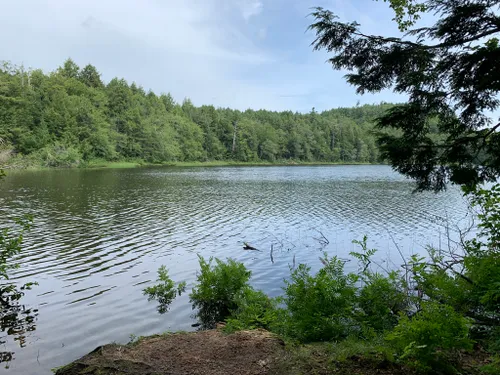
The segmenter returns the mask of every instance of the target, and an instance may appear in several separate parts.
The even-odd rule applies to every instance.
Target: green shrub
[[[420,299],[427,299],[433,301],[439,301],[452,307],[457,311],[465,312],[469,306],[470,285],[462,278],[457,274],[453,273],[446,264],[447,259],[442,255],[438,255],[438,251],[434,249],[428,249],[429,255],[427,258],[413,255],[408,262],[412,275],[412,281],[415,290],[420,291]],[[419,301],[418,299],[414,301],[418,305]]]
[[[363,285],[359,290],[358,299],[358,307],[357,318],[360,323],[364,335],[371,332],[370,336],[376,335],[381,332],[392,329],[397,324],[399,313],[407,310],[409,305],[409,300],[407,290],[407,283],[401,272],[397,271],[387,272],[385,275],[371,270],[372,261],[371,257],[376,253],[376,249],[369,249],[367,243],[367,236],[364,236],[362,240],[353,242],[361,247],[361,252],[350,252],[350,255],[356,258],[359,263],[359,277]]]
[[[250,273],[243,264],[230,259],[226,262],[211,258],[207,261],[199,256],[200,271],[197,275],[197,283],[189,297],[203,328],[213,328],[217,322],[226,321],[226,330],[230,332],[244,329],[265,328],[293,342],[311,342],[326,341],[338,344],[336,349],[347,355],[352,351],[341,349],[348,345],[360,351],[377,351],[376,359],[392,361],[393,356],[403,364],[424,372],[437,369],[442,373],[454,370],[458,350],[472,349],[472,337],[483,347],[494,353],[500,346],[500,253],[498,243],[500,189],[496,189],[494,194],[488,194],[481,204],[486,206],[486,213],[479,219],[491,221],[486,225],[481,225],[481,235],[473,240],[463,242],[462,252],[456,253],[430,249],[428,257],[413,256],[405,262],[404,271],[379,271],[383,268],[371,260],[376,251],[367,247],[367,238],[354,242],[361,246],[361,251],[350,254],[360,262],[358,273],[344,273],[344,263],[336,258],[320,258],[325,266],[313,275],[309,266],[302,264],[292,271],[290,279],[285,281],[284,296],[272,299],[249,285]],[[174,283],[169,280],[160,288],[167,302],[175,297]],[[484,366],[484,372],[495,373],[498,363]],[[386,338],[385,345],[377,344],[380,337]]]
[[[173,280],[168,276],[168,271],[163,264],[158,271],[158,278],[157,280],[159,283],[153,286],[143,289],[143,293],[148,296],[148,300],[157,300],[159,303],[158,308],[158,312],[162,314],[168,311],[170,305],[178,294],[180,296],[184,291],[185,293],[186,283],[181,281],[176,287]]]
[[[335,257],[328,260],[325,255],[324,266],[314,277],[310,273],[310,268],[302,264],[292,272],[290,281],[286,281],[285,292],[283,299],[286,306],[286,320],[284,324],[284,334],[303,342],[337,340],[343,339],[356,330],[357,325],[355,321],[353,312],[355,311],[357,290],[355,286],[358,276],[351,274],[344,274],[343,263]]]
[[[461,265],[463,270],[462,284],[468,284],[468,298],[471,302],[469,308],[468,315],[481,322],[487,322],[492,326],[500,327],[500,184],[496,184],[488,189],[477,188],[471,195],[471,203],[477,210],[477,216],[480,222],[477,226],[479,231],[475,238],[465,242],[465,250],[466,254]],[[498,337],[492,336],[493,341],[500,341]]]
[[[484,252],[477,255],[470,255],[464,258],[465,270],[464,274],[470,281],[469,291],[470,290],[469,298],[473,303],[472,308],[476,308],[480,305],[484,315],[496,316],[497,324],[500,325],[500,253],[494,252]]]
[[[257,291],[250,287],[248,287],[243,289],[235,299],[236,309],[231,312],[231,316],[227,320],[226,331],[231,332],[242,330],[261,328],[271,331],[275,330],[275,326],[277,322],[278,313],[275,300],[269,297],[261,291]]]
[[[460,349],[472,349],[472,342],[469,338],[469,330],[470,324],[469,320],[456,312],[452,307],[434,302],[427,302],[422,304],[422,310],[411,317],[402,314],[397,326],[387,335],[387,339],[394,347],[401,360],[421,371],[426,371],[449,362],[451,353]]]
[[[496,185],[487,190],[479,188],[468,192],[471,202],[476,211],[479,221],[474,238],[462,241],[459,251],[430,249],[428,258],[412,257],[409,263],[412,277],[411,281],[415,289],[419,291],[421,300],[437,301],[450,306],[463,315],[472,319],[471,337],[481,342],[482,347],[499,347],[500,341],[497,334],[500,323],[500,185]],[[417,307],[419,300],[415,298]]]
[[[56,143],[45,147],[34,153],[30,155],[30,158],[37,161],[45,167],[71,167],[79,165],[82,160],[82,156],[80,152],[75,148],[71,146],[66,146],[60,143]]]
[[[399,273],[392,272],[387,276],[376,273],[371,275],[364,286],[360,289],[358,299],[359,311],[358,318],[361,324],[367,328],[372,329],[376,332],[381,332],[392,329],[397,323],[399,314],[407,309],[408,305],[407,300],[407,296],[404,290]]]
[[[487,338],[489,339],[487,345],[488,350],[493,353],[500,353],[500,326],[495,326],[497,327],[490,327],[487,331]]]
[[[352,336],[340,342],[332,343],[329,346],[329,356],[333,361],[342,362],[351,360],[356,357],[365,359],[366,360],[372,359],[375,363],[384,361],[393,362],[394,360],[393,350],[389,347],[384,339],[384,337],[379,335],[367,340]]]
[[[481,367],[480,366],[481,373],[483,373],[486,375],[498,375],[500,372],[500,357],[496,356],[498,357],[495,357],[491,358],[491,363],[485,365]]]
[[[190,299],[193,309],[197,309],[196,315],[203,328],[213,328],[217,322],[222,322],[231,315],[231,311],[237,310],[237,301],[243,291],[250,288],[248,282],[252,273],[241,263],[229,258],[226,262],[211,257],[208,262],[203,257],[199,256],[200,271],[197,275],[197,282],[190,295]]]

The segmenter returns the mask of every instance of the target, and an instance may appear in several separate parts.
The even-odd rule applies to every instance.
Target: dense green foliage
[[[236,308],[234,308],[226,319],[226,324],[225,331],[230,332],[247,329],[253,329],[262,328],[271,331],[276,331],[282,322],[282,311],[278,309],[278,300],[268,297],[263,291],[255,290],[250,286],[246,285],[237,296],[235,300]]]
[[[472,350],[472,341],[469,336],[469,321],[450,306],[434,302],[425,302],[417,313],[412,317],[402,314],[396,327],[388,334],[387,338],[398,350],[401,359],[409,361],[412,366],[423,371],[437,370],[453,358],[448,357],[461,349]]]
[[[196,315],[203,327],[207,328],[214,327],[217,322],[223,321],[230,316],[231,311],[237,308],[237,302],[240,297],[241,293],[250,288],[248,282],[252,273],[247,270],[243,264],[230,259],[226,262],[216,259],[210,258],[207,262],[201,255],[199,258],[200,271],[197,275],[197,284],[193,289],[190,295],[190,299],[194,309],[198,309]]]
[[[500,173],[500,123],[491,119],[491,112],[499,107],[500,75],[498,64],[500,53],[500,15],[498,11],[500,0],[387,0],[395,11],[397,21],[402,30],[409,30],[403,38],[364,34],[357,22],[341,22],[333,12],[320,8],[313,12],[315,22],[309,27],[317,34],[313,44],[315,50],[325,50],[333,54],[329,61],[335,69],[348,70],[347,81],[356,87],[358,92],[379,92],[385,89],[408,95],[408,102],[393,107],[376,121],[380,132],[378,138],[382,154],[396,170],[416,180],[420,189],[444,189],[448,181],[471,187],[481,182],[494,181]],[[421,12],[428,12],[436,21],[433,25],[421,27],[415,25]],[[440,137],[433,137],[436,118]]]
[[[284,302],[287,308],[285,331],[286,335],[297,339],[301,342],[335,340],[344,339],[352,333],[356,325],[353,314],[355,310],[357,275],[344,273],[342,262],[335,258],[325,260],[325,266],[315,275],[311,275],[310,268],[301,263],[291,274],[291,280],[287,280],[284,292]]]
[[[322,258],[323,267],[314,276],[307,265],[300,264],[297,269],[292,270],[290,280],[285,280],[284,295],[278,299],[285,305],[279,316],[282,322],[278,329],[279,333],[287,337],[303,342],[326,341],[338,341],[353,337],[361,339],[372,339],[394,328],[398,323],[399,314],[409,313],[411,309],[411,299],[402,272],[394,271],[384,274],[372,271],[370,266],[371,258],[375,251],[366,249],[366,237],[357,243],[361,246],[361,253],[350,253],[360,261],[360,272],[347,274],[344,270],[344,262],[334,257],[329,259],[326,255]]]
[[[319,113],[313,110],[307,114],[258,110],[241,111],[209,106],[195,107],[188,98],[178,105],[169,94],[159,96],[133,83],[129,85],[125,80],[116,78],[104,85],[95,67],[88,65],[82,69],[68,59],[64,65],[52,73],[46,74],[39,70],[29,71],[6,64],[0,68],[0,140],[0,153],[18,155],[14,159],[19,165],[34,164],[58,167],[75,166],[93,160],[143,160],[147,162],[230,160],[247,162],[284,160],[338,162],[379,162],[379,154],[372,134],[373,120],[391,106],[387,104],[336,109]]]

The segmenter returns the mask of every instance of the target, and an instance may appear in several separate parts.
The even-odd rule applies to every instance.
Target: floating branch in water
[[[270,254],[270,258],[273,265],[274,264],[273,253],[273,244],[271,244]]]
[[[312,237],[317,241],[323,246],[325,246],[329,244],[329,241],[324,235],[321,231],[317,230],[316,230],[321,236],[321,238]]]
[[[246,242],[243,242],[244,246],[243,247],[244,250],[249,250],[260,251],[262,251],[252,246]]]

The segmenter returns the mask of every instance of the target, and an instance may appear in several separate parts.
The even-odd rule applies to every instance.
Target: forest
[[[380,157],[373,131],[373,122],[392,104],[365,105],[352,108],[338,108],[318,113],[314,108],[307,114],[289,111],[281,112],[249,109],[242,111],[205,105],[196,108],[188,97],[180,104],[169,94],[158,95],[124,79],[114,78],[106,84],[97,69],[91,64],[81,68],[69,58],[62,66],[50,73],[28,69],[4,62],[0,69],[0,163],[20,166],[69,167],[83,165],[95,160],[106,161],[139,160],[154,163],[230,160],[241,162],[274,162],[287,160],[300,162],[377,163]]]

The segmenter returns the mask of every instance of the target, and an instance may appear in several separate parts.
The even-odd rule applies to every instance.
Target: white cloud
[[[228,84],[228,80],[240,66],[257,65],[271,61],[272,57],[256,48],[240,29],[236,22],[230,23],[229,9],[221,13],[218,0],[203,1],[199,0],[168,1],[144,0],[140,2],[133,0],[88,0],[80,1],[52,0],[40,1],[19,0],[5,4],[0,15],[0,58],[52,71],[68,57],[72,57],[80,64],[93,63],[108,79],[115,75],[124,75],[126,79],[136,81],[147,87],[152,87],[159,91],[172,91],[181,101],[183,96],[196,96],[200,86],[211,86],[211,90],[217,91]],[[247,16],[255,14],[258,9],[254,7],[245,11]],[[199,98],[199,102],[208,102],[207,98]],[[23,17],[11,17],[12,14],[22,14]]]
[[[356,103],[357,98],[353,98],[353,88],[347,87],[339,72],[333,72],[325,62],[324,54],[313,53],[309,45],[311,37],[303,34],[304,24],[297,25],[293,22],[305,22],[304,16],[310,9],[302,9],[296,19],[283,25],[283,30],[276,29],[277,21],[283,21],[283,14],[294,15],[288,0],[270,3],[278,12],[263,13],[264,6],[261,0],[29,0],[17,0],[3,3],[0,16],[0,59],[48,71],[55,70],[66,58],[71,57],[80,65],[91,63],[101,71],[105,80],[118,76],[137,83],[156,92],[171,92],[178,102],[189,96],[196,105],[206,104],[243,109],[254,108],[307,111],[314,105],[317,109]],[[286,39],[289,30],[300,29],[300,40]],[[268,38],[268,25],[274,25],[273,38]],[[296,56],[308,56],[300,62],[296,60]],[[285,38],[282,42],[279,35]]]

